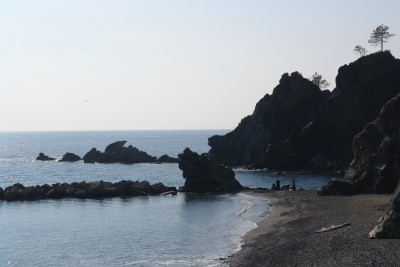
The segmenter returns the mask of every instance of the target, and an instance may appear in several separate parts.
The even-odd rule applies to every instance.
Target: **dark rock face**
[[[392,193],[396,187],[400,179],[400,94],[383,106],[378,118],[374,121],[366,126],[363,131],[358,134],[354,137],[353,146],[354,158],[346,173],[346,179],[356,184],[359,192],[364,193]]]
[[[347,186],[354,188],[354,193],[392,193],[396,187],[400,180],[400,93],[384,105],[377,119],[370,123],[358,134],[354,137],[353,146],[354,158],[345,175]],[[322,189],[333,194],[344,194],[343,190],[333,187],[330,183]]]
[[[178,158],[174,158],[169,156],[165,154],[165,155],[160,156],[156,161],[156,162],[161,163],[178,163],[179,161],[179,159]]]
[[[399,183],[394,193],[390,206],[389,210],[387,214],[381,218],[379,223],[369,234],[370,238],[400,238],[400,183]]]
[[[303,78],[299,73],[295,72],[290,75],[284,73],[278,85],[274,90],[272,95],[267,94],[258,102],[252,115],[245,117],[233,131],[223,136],[214,136],[209,138],[210,152],[217,160],[229,165],[238,166],[249,165],[258,162],[263,159],[266,151],[269,144],[274,144],[286,140],[293,130],[299,130],[305,125],[311,121],[320,105],[329,95],[330,91],[322,91],[315,85],[307,79]]]
[[[311,122],[303,127],[300,131],[295,131],[285,142],[278,144],[271,144],[268,149],[264,160],[261,165],[272,169],[319,169],[331,171],[345,168],[352,160],[351,145],[354,135],[360,132],[366,124],[375,119],[378,115],[382,105],[395,96],[400,92],[400,60],[396,59],[387,51],[365,56],[350,64],[340,67],[336,80],[336,87],[328,98],[323,103]]]
[[[264,168],[279,170],[296,170],[339,171],[344,170],[350,163],[353,157],[351,147],[353,137],[363,129],[365,125],[377,117],[383,104],[400,93],[400,60],[396,59],[388,52],[381,52],[362,57],[353,63],[340,67],[336,79],[336,88],[331,92],[321,91],[309,81],[303,78],[297,73],[283,75],[279,85],[275,88],[272,95],[267,95],[259,101],[253,114],[243,119],[237,128],[224,136],[214,136],[209,139],[210,153],[223,163],[236,166],[245,165],[259,169]]]
[[[185,180],[183,191],[188,192],[196,192],[200,193],[213,192],[219,193],[234,192],[244,189],[235,178],[234,172],[229,168],[216,162],[217,161],[207,154],[200,155],[187,148],[179,156],[179,167],[183,172],[183,176]]]
[[[128,147],[124,147],[126,141],[117,141],[107,146],[104,153],[99,151],[95,148],[91,149],[82,159],[83,159],[85,163],[96,163],[94,162],[103,163],[122,163],[126,164],[155,162],[156,158],[149,155],[145,152],[141,151],[135,147],[129,145]]]
[[[151,185],[149,182],[145,181],[140,182],[138,181],[123,180],[116,183],[105,182],[101,181],[97,182],[76,182],[69,184],[68,183],[48,185],[46,184],[26,187],[21,184],[15,184],[4,189],[0,188],[0,200],[12,201],[21,200],[57,199],[64,198],[88,198],[93,199],[100,198],[121,197],[125,197],[147,195],[158,195],[167,193],[172,194],[176,194],[176,187],[168,187],[160,183]]]
[[[36,159],[36,160],[45,161],[52,161],[56,159],[54,158],[52,158],[48,156],[43,153],[39,153],[39,155]]]
[[[68,153],[64,154],[61,160],[58,161],[63,162],[74,162],[79,161],[81,160],[80,156],[76,155],[77,154],[66,152]]]

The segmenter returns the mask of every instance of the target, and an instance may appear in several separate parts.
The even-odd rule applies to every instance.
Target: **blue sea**
[[[212,196],[195,196],[179,192],[177,196],[157,196],[95,200],[64,199],[60,200],[44,200],[32,202],[0,202],[0,266],[224,266],[220,259],[240,249],[241,237],[248,231],[256,227],[256,222],[269,213],[266,199],[241,193]],[[35,160],[40,151],[52,157],[60,158],[68,151],[82,156],[93,147],[103,151],[108,144],[118,140],[125,140],[130,144],[154,156],[166,154],[176,157],[186,146],[199,153],[208,152],[207,138],[216,134],[226,134],[227,130],[201,130],[197,131],[114,131],[70,132],[0,132],[0,187],[5,187],[18,182],[27,185],[47,184],[80,181],[96,181],[100,180],[114,182],[124,179],[137,180],[146,180],[152,183],[161,182],[166,185],[180,187],[185,183],[177,164],[92,164],[55,162],[40,162]],[[307,189],[320,187],[331,177],[327,176],[288,173],[278,174],[265,171],[253,171],[235,170],[236,177],[244,186],[255,187],[270,187],[276,179],[280,179],[282,185],[290,183],[295,178],[297,187]]]

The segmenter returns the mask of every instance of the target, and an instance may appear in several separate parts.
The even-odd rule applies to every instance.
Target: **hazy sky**
[[[378,51],[379,47],[371,47],[367,42],[373,29],[382,24],[389,26],[391,32],[397,34],[385,46],[396,58],[400,57],[400,0],[333,0],[329,1],[217,0],[65,0],[11,0],[0,0],[0,130],[123,130],[156,129],[201,129],[234,128],[244,116],[251,114],[257,101],[276,86],[283,72],[300,71],[307,79],[316,71],[326,77],[333,90],[338,67],[357,59],[352,49],[358,44],[363,46],[370,52]]]

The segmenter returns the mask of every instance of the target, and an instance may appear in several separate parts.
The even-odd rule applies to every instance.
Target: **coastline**
[[[391,195],[357,195],[348,197],[340,196],[318,197],[315,190],[308,190],[304,191],[250,191],[245,193],[267,198],[272,212],[257,223],[257,227],[244,235],[242,249],[228,257],[226,261],[230,266],[400,266],[400,250],[395,248],[400,248],[400,240],[376,240],[369,239],[368,234],[387,209]],[[332,231],[321,233],[314,233],[320,228],[351,222],[351,225]]]

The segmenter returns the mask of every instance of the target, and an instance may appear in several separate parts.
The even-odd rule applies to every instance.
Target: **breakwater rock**
[[[243,189],[242,185],[235,179],[235,175],[232,169],[217,162],[213,157],[206,153],[200,155],[195,152],[193,152],[187,147],[182,154],[179,154],[179,167],[183,172],[183,176],[185,180],[185,183],[182,191],[187,192],[205,193],[212,192],[218,193],[235,192],[239,191]]]
[[[54,199],[69,198],[98,199],[114,197],[125,197],[149,195],[172,194],[172,195],[176,194],[177,190],[175,187],[168,187],[162,184],[163,183],[151,184],[146,181],[139,182],[139,181],[124,180],[114,183],[101,181],[95,182],[74,182],[70,184],[66,183],[58,183],[50,185],[47,184],[34,186],[25,186],[19,183],[15,184],[4,189],[0,188],[0,200],[10,201],[27,200]]]

